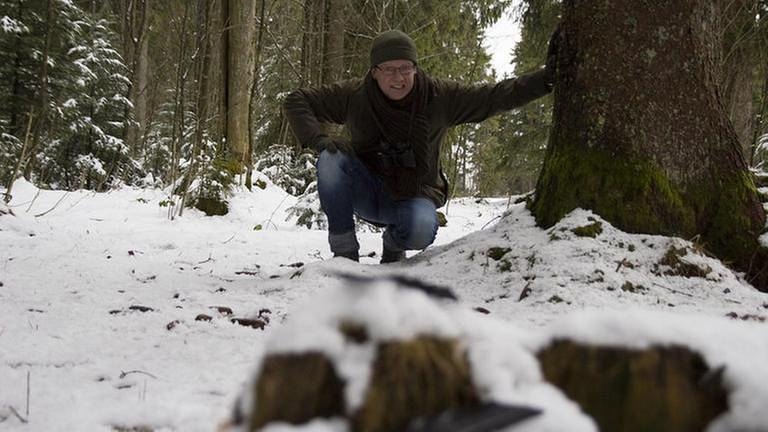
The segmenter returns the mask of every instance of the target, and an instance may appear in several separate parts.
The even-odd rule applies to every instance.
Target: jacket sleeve
[[[544,69],[540,71],[501,81],[495,84],[470,86],[463,85],[455,82],[444,82],[444,90],[442,103],[446,114],[446,122],[450,125],[479,122],[499,113],[508,110],[524,105],[551,92],[551,87],[548,83],[547,73]]]
[[[284,112],[295,135],[303,147],[312,147],[318,138],[324,136],[320,122],[327,122],[339,124],[344,124],[347,118],[349,99],[355,87],[355,81],[345,81],[335,84],[314,88],[303,88],[292,92],[288,95],[283,103]]]

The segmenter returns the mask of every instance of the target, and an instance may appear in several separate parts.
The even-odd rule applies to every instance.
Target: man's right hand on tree
[[[324,149],[331,153],[335,153],[338,151],[350,155],[355,153],[350,143],[346,141],[339,138],[324,136],[320,136],[316,141],[314,145],[315,150],[319,155]]]

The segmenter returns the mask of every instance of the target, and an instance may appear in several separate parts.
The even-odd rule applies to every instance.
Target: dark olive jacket
[[[449,127],[464,123],[480,122],[500,112],[521,106],[550,92],[546,70],[490,84],[468,86],[453,81],[435,80],[434,92],[425,109],[429,120],[428,151],[432,158],[419,195],[432,199],[439,208],[446,203],[447,195],[447,182],[440,166],[440,146]],[[323,134],[320,122],[327,122],[346,125],[354,149],[358,156],[376,153],[380,150],[381,136],[365,91],[363,79],[355,79],[317,88],[305,88],[294,91],[287,96],[284,103],[285,113],[296,136],[304,147],[312,147]],[[366,162],[366,157],[361,157],[362,162]]]

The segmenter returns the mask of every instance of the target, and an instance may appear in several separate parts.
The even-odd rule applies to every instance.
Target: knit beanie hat
[[[409,60],[416,64],[417,58],[417,51],[414,41],[406,34],[398,30],[391,30],[379,34],[373,41],[370,54],[371,67],[374,67],[384,62],[392,60]]]

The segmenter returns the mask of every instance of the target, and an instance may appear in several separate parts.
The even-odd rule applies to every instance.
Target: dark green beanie
[[[373,41],[370,54],[371,67],[374,67],[384,62],[392,60],[409,60],[416,64],[417,60],[417,51],[414,41],[406,34],[398,30],[391,30],[379,34]]]

